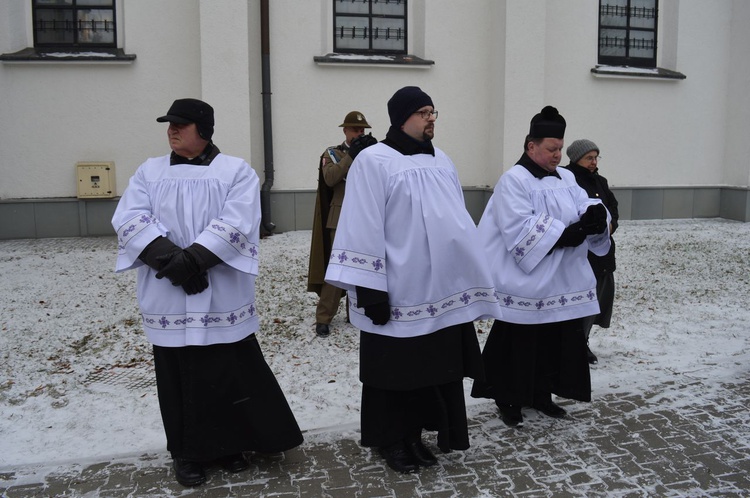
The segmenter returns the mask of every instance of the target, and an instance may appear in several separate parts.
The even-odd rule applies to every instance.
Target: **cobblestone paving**
[[[639,497],[645,496],[726,497],[750,496],[750,428],[747,405],[750,398],[750,375],[732,384],[714,386],[707,380],[695,381],[685,378],[653,388],[652,392],[601,396],[589,404],[560,401],[570,414],[565,420],[550,419],[531,410],[524,410],[525,424],[522,428],[507,428],[500,422],[493,404],[485,403],[468,407],[472,447],[466,451],[438,455],[439,465],[411,475],[401,475],[389,470],[375,453],[359,446],[356,428],[308,434],[302,446],[275,458],[249,454],[251,469],[238,474],[229,474],[218,468],[208,468],[208,484],[197,488],[185,488],[174,482],[170,459],[165,453],[116,458],[111,461],[32,466],[0,469],[0,495],[7,498],[37,496],[74,497],[144,497],[167,496],[213,497],[256,496],[291,497],[488,497],[503,496],[536,497],[592,496]],[[435,447],[427,434],[426,443]]]

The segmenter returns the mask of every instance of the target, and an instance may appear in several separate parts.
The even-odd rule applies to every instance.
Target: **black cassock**
[[[300,445],[303,439],[299,426],[273,373],[266,363],[256,337],[252,334],[240,342],[205,346],[167,347],[153,346],[160,408],[167,438],[167,448],[174,457],[200,461],[208,461],[242,452],[278,453]]]
[[[438,432],[437,445],[444,453],[454,449],[467,449],[469,444],[463,384],[463,377],[483,378],[481,354],[473,323],[465,323],[413,338],[396,338],[362,331],[360,335],[360,379],[363,383],[361,413],[362,445],[368,447],[386,447],[410,436],[420,434],[423,429]]]
[[[498,402],[520,406],[532,406],[535,396],[543,397],[552,393],[565,398],[587,401],[591,401],[591,385],[585,335],[582,318],[567,321],[544,324],[516,324],[495,320],[482,354],[486,380],[474,382],[471,395],[476,398],[492,398]]]

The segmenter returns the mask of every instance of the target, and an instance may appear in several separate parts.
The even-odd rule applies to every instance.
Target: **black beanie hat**
[[[175,100],[166,115],[156,118],[157,122],[166,122],[184,124],[195,123],[199,134],[204,140],[210,141],[214,131],[214,110],[210,105],[200,100],[189,98]]]
[[[566,120],[561,116],[556,108],[551,106],[545,106],[540,113],[534,116],[531,121],[530,126],[529,136],[533,138],[554,138],[563,139],[566,126]]]
[[[387,104],[391,125],[395,127],[400,128],[404,123],[414,112],[423,107],[428,105],[434,107],[432,100],[429,96],[418,87],[414,86],[408,86],[400,89],[390,99]]]

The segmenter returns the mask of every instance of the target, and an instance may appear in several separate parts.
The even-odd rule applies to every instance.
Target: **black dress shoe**
[[[413,473],[419,471],[419,466],[413,455],[407,448],[403,441],[399,441],[399,442],[391,446],[379,448],[380,453],[383,457],[390,468],[401,473]]]
[[[550,417],[555,418],[562,418],[566,416],[567,412],[561,407],[550,400],[542,400],[544,401],[535,402],[531,407]]]
[[[412,440],[407,440],[405,444],[415,461],[422,466],[432,466],[437,464],[437,459],[433,453],[425,446],[420,437]]]
[[[176,479],[181,485],[190,487],[197,486],[206,482],[206,478],[204,470],[201,464],[198,462],[187,460],[180,458],[173,458],[173,466]]]
[[[588,363],[591,364],[598,364],[598,359],[596,355],[587,347],[587,355]]]
[[[523,419],[520,406],[503,403],[495,402],[500,412],[501,420],[507,425],[511,427],[522,426],[523,424]]]
[[[225,456],[219,459],[219,462],[223,469],[229,472],[235,473],[243,471],[249,468],[249,464],[241,452],[237,454]]]
[[[322,337],[328,337],[330,333],[329,324],[317,323],[316,326],[316,332],[317,336]]]

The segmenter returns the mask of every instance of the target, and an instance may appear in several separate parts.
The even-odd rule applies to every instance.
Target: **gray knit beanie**
[[[571,164],[577,163],[585,154],[591,151],[596,151],[599,155],[600,149],[593,141],[585,139],[580,139],[571,143],[566,149],[566,153],[570,160]]]

